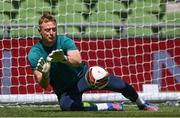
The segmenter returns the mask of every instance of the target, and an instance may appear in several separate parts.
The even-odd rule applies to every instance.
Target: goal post
[[[13,0],[2,0],[0,6],[0,15],[2,19],[0,22],[0,34],[1,38],[0,43],[0,104],[52,104],[58,102],[50,84],[46,90],[43,89],[39,86],[34,77],[27,58],[27,54],[32,46],[40,40],[40,36],[38,33],[37,26],[38,20],[43,11],[51,11],[57,19],[58,23],[58,33],[72,37],[81,53],[83,62],[84,62],[90,66],[97,65],[104,67],[111,73],[126,81],[134,87],[142,98],[149,101],[157,101],[180,100],[180,51],[180,37],[179,33],[180,29],[180,17],[179,10],[180,2],[177,0],[172,1],[166,0],[97,0],[54,0],[49,3],[45,0],[31,0],[33,1],[25,0],[15,0],[17,2],[12,2]],[[83,94],[83,101],[99,102],[110,101],[128,101],[121,94],[103,90],[98,90],[96,91],[89,91]]]

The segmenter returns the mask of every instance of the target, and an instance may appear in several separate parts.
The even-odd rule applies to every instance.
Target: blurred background
[[[123,37],[159,37],[163,38],[174,37],[179,37],[180,27],[180,0],[0,0],[0,38],[9,38],[32,37],[37,37],[39,36],[37,28],[37,24],[40,17],[44,11],[49,11],[54,14],[57,19],[58,23],[58,34],[66,34],[70,35],[74,37],[102,37],[106,38]]]

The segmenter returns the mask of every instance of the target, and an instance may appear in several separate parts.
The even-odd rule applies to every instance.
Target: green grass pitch
[[[125,104],[125,111],[121,112],[117,111],[96,111],[98,112],[90,111],[85,111],[87,112],[79,111],[67,112],[61,111],[58,105],[54,105],[42,106],[43,105],[37,106],[39,105],[33,106],[27,106],[29,105],[23,106],[4,106],[0,107],[0,117],[180,117],[180,106],[169,106],[162,104],[157,104],[160,108],[160,110],[155,112],[145,111],[140,111],[135,105],[129,104]]]

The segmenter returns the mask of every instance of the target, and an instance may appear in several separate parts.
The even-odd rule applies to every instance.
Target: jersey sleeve
[[[28,59],[30,63],[31,69],[34,71],[36,68],[38,61],[40,57],[40,56],[35,49],[32,48],[28,54]]]

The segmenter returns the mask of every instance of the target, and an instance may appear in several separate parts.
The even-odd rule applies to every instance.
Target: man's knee
[[[68,99],[68,96],[64,96],[66,97],[62,97],[59,102],[60,106],[62,111],[71,111],[71,107],[72,101]]]
[[[59,102],[60,106],[63,112],[64,111],[83,111],[84,109],[81,102],[79,101],[75,101],[69,98],[69,96],[65,96],[61,98]]]

